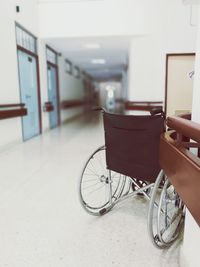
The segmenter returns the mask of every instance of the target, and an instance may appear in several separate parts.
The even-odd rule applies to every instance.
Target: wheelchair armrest
[[[94,107],[90,110],[95,111],[100,111],[104,113],[105,111],[106,113],[106,109],[102,107],[98,106],[96,107]]]
[[[93,106],[91,110],[94,111],[102,111],[104,109],[102,107],[98,106],[94,107]]]
[[[164,114],[162,107],[155,107],[151,109],[150,114],[153,116],[159,114]]]

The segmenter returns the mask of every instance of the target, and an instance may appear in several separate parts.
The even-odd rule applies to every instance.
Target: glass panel
[[[17,45],[18,45],[34,53],[37,53],[37,48],[36,44],[37,40],[36,39],[33,35],[29,33],[25,30],[23,29],[18,25],[16,25],[16,37]]]
[[[47,57],[47,61],[51,62],[49,63],[57,64],[57,54],[53,51],[47,47],[46,52]]]

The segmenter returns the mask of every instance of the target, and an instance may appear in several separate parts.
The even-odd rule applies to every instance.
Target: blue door
[[[27,140],[39,134],[40,132],[39,114],[38,95],[37,69],[36,58],[26,53],[19,50],[18,51],[18,58],[19,72],[19,76],[21,96],[21,102],[26,104],[27,109],[28,113],[27,116],[26,116],[22,118],[23,138],[25,140]]]
[[[56,67],[52,66],[53,65],[48,64],[48,68],[47,72],[48,76],[48,99],[50,103],[51,101],[54,107],[54,110],[50,112],[49,116],[50,124],[50,128],[54,128],[58,126],[59,122],[58,115],[58,104],[57,87],[57,72]]]

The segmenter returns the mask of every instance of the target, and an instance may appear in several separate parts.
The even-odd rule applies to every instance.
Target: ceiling
[[[183,0],[183,4],[200,4],[200,0]]]
[[[96,80],[104,80],[121,76],[122,70],[127,66],[127,62],[129,51],[130,37],[99,37],[97,38],[65,38],[47,39],[45,40],[48,45],[52,46],[56,51],[61,52],[64,57],[72,62],[90,75]],[[92,60],[106,61],[102,64],[96,64],[92,63]]]
[[[38,0],[39,3],[55,3],[62,2],[60,3],[71,2],[81,2],[96,1],[104,1],[102,0]]]

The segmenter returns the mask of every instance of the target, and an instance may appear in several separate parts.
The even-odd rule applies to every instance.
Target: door
[[[25,104],[27,108],[28,114],[22,118],[23,140],[27,140],[39,134],[40,134],[39,110],[38,97],[38,92],[37,71],[37,67],[36,58],[22,51],[18,50],[18,58],[19,72],[19,76],[21,96],[21,102]]]
[[[167,116],[177,115],[185,113],[191,112],[192,108],[193,83],[194,65],[195,59],[195,55],[191,54],[178,54],[176,55],[168,55],[167,59],[168,61],[167,76],[166,99],[166,112]]]
[[[48,69],[47,71],[48,75],[48,96],[49,102],[52,102],[54,108],[53,111],[50,112],[49,117],[50,124],[50,128],[54,128],[58,126],[59,122],[58,113],[58,102],[57,85],[57,71],[56,67],[49,64],[47,65]]]

